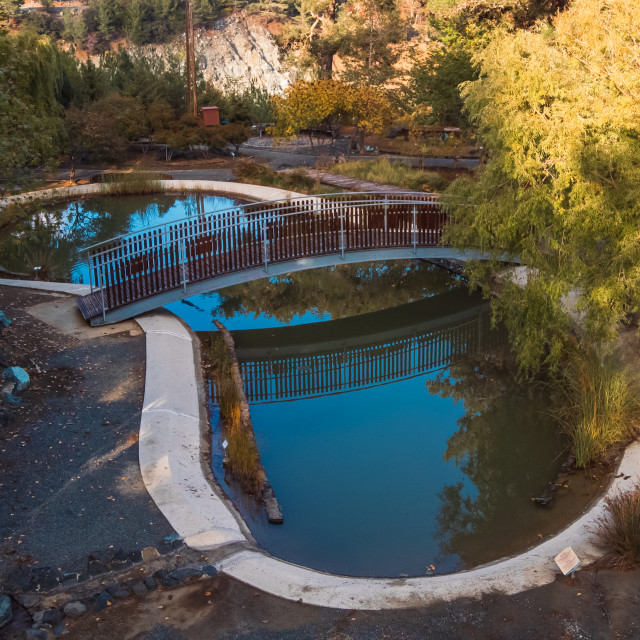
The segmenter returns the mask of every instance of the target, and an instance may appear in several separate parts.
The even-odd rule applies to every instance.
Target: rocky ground
[[[101,329],[88,329],[78,317],[73,299],[0,286],[0,307],[13,322],[0,338],[4,361],[27,369],[31,378],[29,387],[18,395],[24,406],[14,408],[13,420],[0,429],[0,594],[0,624],[11,615],[14,620],[0,628],[0,639],[67,637],[72,640],[196,640],[212,638],[358,640],[463,639],[640,639],[640,571],[618,572],[594,566],[580,571],[574,581],[560,577],[552,584],[513,596],[489,595],[482,600],[441,603],[417,610],[364,612],[321,609],[275,598],[215,572],[211,565],[217,559],[189,550],[171,538],[172,530],[146,494],[137,465],[137,440],[144,379],[144,338],[134,322]]]

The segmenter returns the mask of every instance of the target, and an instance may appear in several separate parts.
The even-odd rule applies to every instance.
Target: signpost
[[[571,547],[567,547],[554,558],[557,565],[565,576],[571,576],[572,573],[576,571],[581,564],[581,562]]]

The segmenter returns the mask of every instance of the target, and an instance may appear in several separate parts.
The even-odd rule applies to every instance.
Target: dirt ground
[[[0,308],[14,321],[0,340],[6,359],[32,373],[32,385],[22,395],[24,404],[7,430],[0,432],[0,578],[15,565],[38,562],[67,568],[82,561],[88,551],[114,544],[130,549],[155,543],[172,530],[145,492],[137,464],[137,438],[144,380],[144,336],[132,321],[98,330],[89,329],[76,314],[72,297],[37,293],[0,286]],[[387,640],[452,639],[559,640],[640,639],[640,571],[622,572],[593,567],[581,570],[574,581],[559,576],[555,583],[512,596],[494,594],[477,601],[461,600],[418,609],[362,612],[318,608],[278,599],[223,575],[168,590],[157,590],[140,599],[131,597],[100,612],[91,611],[78,621],[69,621],[68,640],[191,640],[243,638],[261,640]],[[637,338],[628,333],[629,346],[637,346]]]

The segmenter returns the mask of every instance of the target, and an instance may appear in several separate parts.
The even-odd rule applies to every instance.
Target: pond
[[[31,215],[19,222],[7,241],[0,245],[0,263],[5,269],[30,275],[36,267],[41,279],[69,281],[76,283],[89,284],[88,268],[81,250],[90,245],[98,243],[128,232],[138,231],[155,225],[170,222],[203,212],[217,211],[235,206],[239,201],[217,195],[190,195],[157,194],[138,196],[96,196],[44,206],[33,211]]]
[[[216,478],[241,511],[259,545],[277,557],[323,571],[347,575],[399,577],[451,572],[489,562],[532,545],[577,517],[600,489],[599,477],[558,475],[568,454],[551,419],[544,384],[516,384],[514,363],[502,330],[491,329],[488,305],[479,295],[470,295],[460,277],[426,261],[392,261],[319,269],[265,279],[198,296],[167,306],[207,340],[217,318],[234,333],[262,461],[284,514],[283,526],[269,526],[261,506],[241,493],[223,470],[219,414],[208,384],[213,443],[211,464]],[[224,197],[159,195],[139,197],[99,197],[51,206],[18,224],[11,238],[0,246],[0,265],[30,274],[35,266],[45,278],[87,283],[87,271],[79,249],[117,235],[194,214],[233,207],[237,202]],[[532,499],[549,493],[555,487],[551,504],[539,507]]]
[[[558,475],[568,454],[546,406],[547,389],[541,383],[520,385],[515,382],[516,369],[502,330],[491,330],[488,304],[451,273],[423,261],[398,261],[320,269],[239,285],[192,301],[182,309],[206,342],[208,324],[214,316],[233,331],[261,458],[284,514],[283,526],[269,525],[260,505],[241,493],[222,468],[221,428],[215,400],[210,396],[214,474],[239,508],[259,544],[274,556],[312,568],[344,575],[392,577],[452,572],[486,563],[527,548],[577,516],[598,490],[597,481],[579,473],[567,480]],[[532,500],[548,493],[556,488],[549,506],[536,505]]]

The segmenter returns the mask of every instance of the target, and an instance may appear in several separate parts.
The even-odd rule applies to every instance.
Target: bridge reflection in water
[[[465,289],[455,289],[449,292],[391,309],[328,322],[267,329],[236,331],[234,337],[247,397],[250,403],[267,403],[335,394],[389,383],[445,368],[462,358],[504,343],[504,332],[490,329],[490,305],[477,297],[471,299]]]

